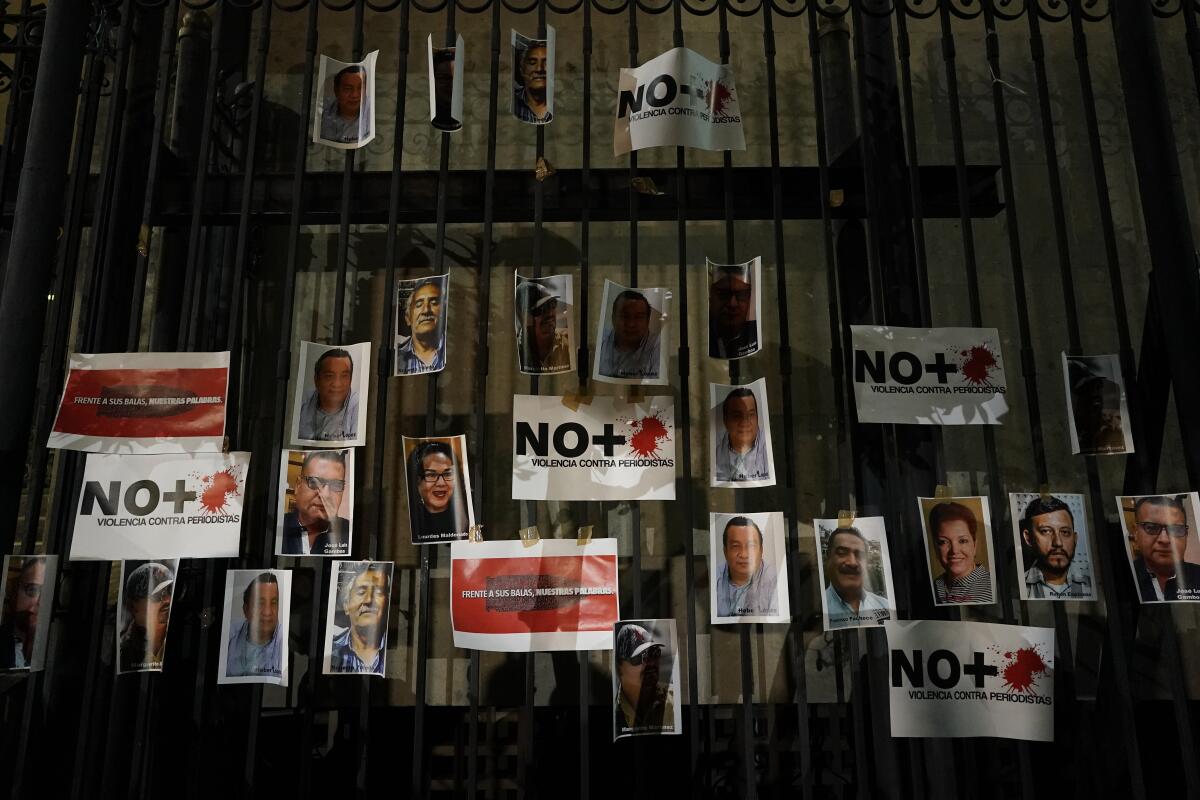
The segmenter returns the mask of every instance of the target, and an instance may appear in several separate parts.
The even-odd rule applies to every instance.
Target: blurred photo
[[[553,120],[554,100],[554,75],[555,33],[554,28],[548,26],[546,39],[529,38],[513,30],[510,38],[512,53],[512,92],[511,113],[519,121],[531,124],[547,124]]]
[[[375,67],[378,51],[373,51],[361,62],[344,62],[322,55],[320,60],[317,84],[318,90],[313,136],[313,141],[340,149],[355,149],[367,145],[375,137]]]
[[[0,609],[0,671],[37,671],[42,670],[52,608],[58,556],[36,555],[27,556],[10,555],[5,557],[3,572],[0,576],[0,597],[4,605]]]
[[[668,344],[663,340],[669,331],[667,310],[671,297],[671,290],[660,288],[627,288],[606,280],[602,297],[593,378],[600,382],[624,384],[667,385]]]
[[[1087,455],[1116,455],[1134,452],[1126,394],[1118,355],[1072,356],[1062,353],[1063,365],[1069,414],[1072,453]]]
[[[761,299],[758,291],[761,269],[761,259],[757,258],[741,264],[720,264],[707,260],[709,282],[709,356],[713,358],[736,359],[757,353],[760,348]]]
[[[324,674],[369,674],[383,676],[385,669],[387,631],[393,572],[393,562],[347,561],[334,561],[329,593],[324,668]]]
[[[538,278],[525,278],[514,274],[515,285],[514,300],[514,321],[516,330],[519,370],[526,374],[552,374],[573,371],[575,364],[574,335],[572,305],[572,276],[560,275]]]
[[[291,572],[287,570],[269,570],[231,570],[227,572],[221,648],[218,671],[218,683],[264,683],[287,685],[288,628],[290,607]]]

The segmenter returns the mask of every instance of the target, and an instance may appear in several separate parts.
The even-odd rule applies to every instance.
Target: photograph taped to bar
[[[375,138],[375,83],[376,61],[380,51],[373,51],[360,62],[344,62],[324,55],[320,56],[318,79],[316,83],[317,98],[313,129],[313,142],[344,150],[362,148]]]

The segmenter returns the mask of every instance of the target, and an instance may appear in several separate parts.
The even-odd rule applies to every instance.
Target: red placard
[[[616,557],[607,555],[458,559],[453,560],[454,622],[457,631],[491,634],[610,631],[618,615],[618,600],[615,591]]]
[[[53,428],[55,432],[75,435],[123,438],[220,437],[224,434],[225,410],[228,370],[220,368],[148,369],[72,369],[69,373],[61,405]]]

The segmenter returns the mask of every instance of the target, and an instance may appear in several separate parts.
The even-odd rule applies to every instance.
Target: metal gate
[[[7,105],[0,168],[3,218],[0,545],[8,553],[68,553],[83,458],[44,447],[69,352],[231,350],[229,445],[254,452],[241,558],[183,562],[164,673],[114,676],[115,570],[108,564],[62,563],[46,671],[0,681],[0,774],[12,796],[201,796],[212,792],[496,797],[624,795],[929,797],[1200,794],[1195,730],[1200,618],[1191,606],[1140,606],[1124,571],[1125,547],[1112,495],[1200,489],[1200,279],[1194,242],[1200,186],[1200,33],[1192,0],[632,0],[421,2],[414,0],[55,0],[48,9],[24,0],[0,12],[0,90]],[[886,516],[902,618],[954,618],[924,591],[924,554],[913,499],[939,485],[992,496],[1000,601],[963,617],[1057,628],[1056,742],[892,738],[889,734],[887,650],[882,631],[822,633],[811,519],[847,508]],[[467,433],[475,501],[490,539],[536,524],[545,536],[572,536],[581,524],[619,540],[622,616],[677,618],[685,656],[683,736],[612,742],[608,654],[496,655],[455,650],[449,636],[447,550],[408,545],[399,436]],[[295,561],[291,687],[215,685],[225,569],[270,565],[289,364],[298,339],[375,342],[370,442],[357,452],[362,529],[353,556],[396,561],[388,677],[327,679],[317,674],[329,565]],[[669,503],[518,503],[508,498],[511,395],[589,392],[590,315],[604,278],[676,290],[680,347],[671,359],[679,430],[679,500]],[[850,394],[848,324],[997,326],[1020,381],[1006,425],[982,430],[858,424]],[[735,67],[745,116],[746,152],[714,154],[674,148],[610,157],[608,132],[618,70],[682,44]],[[1050,485],[1088,494],[1101,602],[1039,605],[1018,600],[1005,493]],[[706,616],[708,510],[784,510],[793,623],[713,627]],[[707,488],[702,446],[704,383],[768,376],[775,415],[780,485],[752,492]],[[513,269],[571,271],[580,287],[578,375],[525,380],[516,373],[507,301]],[[761,255],[774,300],[764,310],[768,348],[749,362],[711,362],[692,344],[705,255],[730,262]],[[1069,455],[1058,353],[1118,352],[1129,391],[1137,453],[1103,460]],[[317,55],[354,59],[380,49],[379,137],[364,150],[332,153],[308,142]],[[449,270],[454,293],[450,366],[439,376],[390,378],[394,280]],[[530,130],[506,116],[506,31],[541,32],[558,29],[558,106],[554,124]],[[428,125],[423,40],[466,40],[467,122],[460,134],[439,133]]]

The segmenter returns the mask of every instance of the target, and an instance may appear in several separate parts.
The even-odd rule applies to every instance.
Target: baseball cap
[[[649,631],[640,625],[630,623],[621,628],[616,637],[615,650],[617,660],[630,660],[652,647],[664,647],[663,643],[654,641]]]
[[[519,309],[523,309],[525,313],[533,313],[550,301],[556,301],[560,298],[555,294],[544,284],[530,280],[527,280],[517,286],[516,295],[516,304]]]

